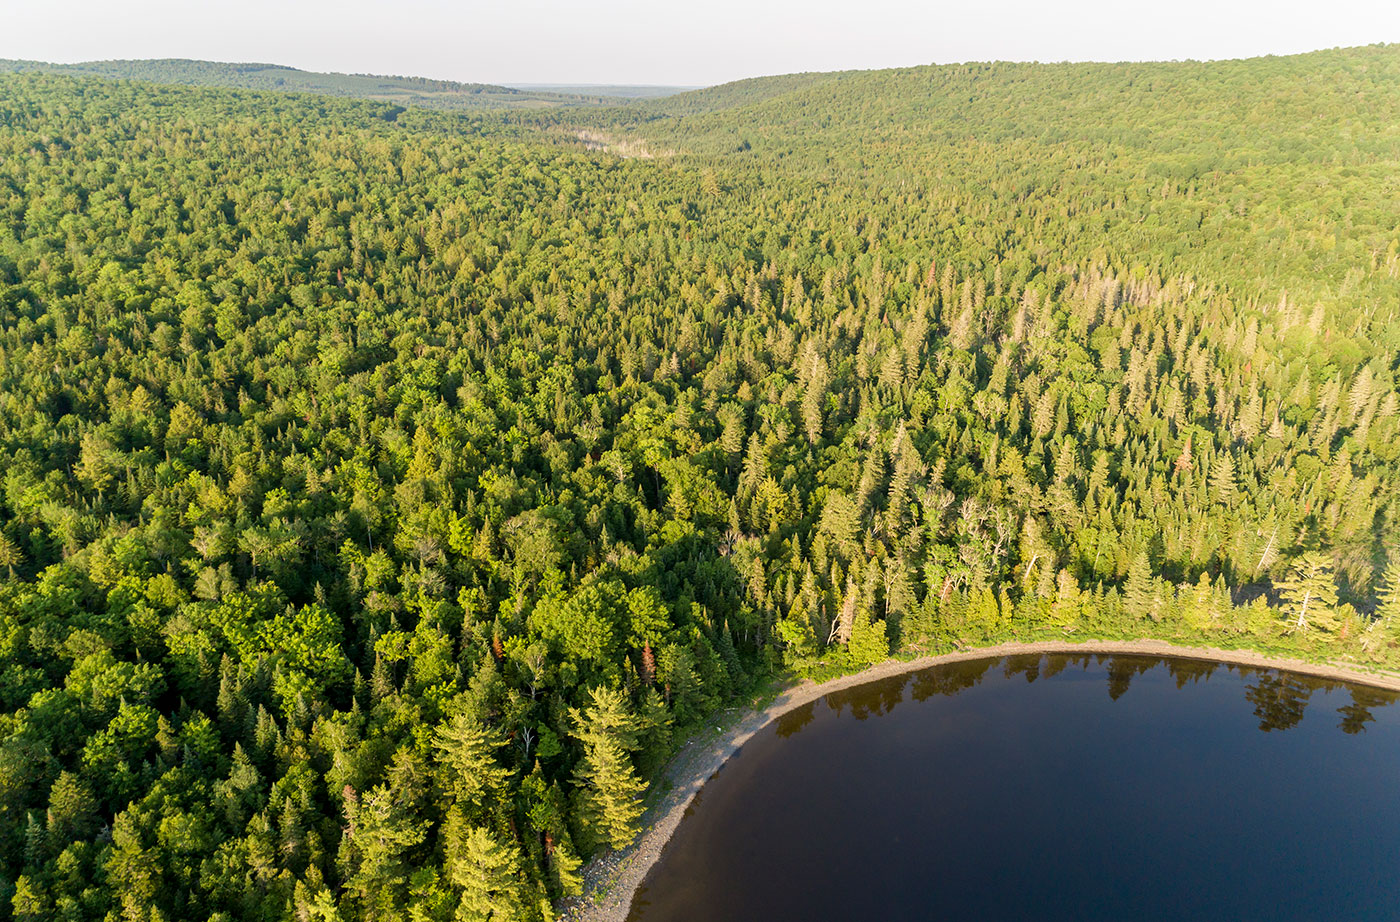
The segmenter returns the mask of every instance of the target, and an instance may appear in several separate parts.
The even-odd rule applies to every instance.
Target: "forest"
[[[493,920],[546,920],[581,889],[584,862],[634,840],[648,788],[676,748],[717,714],[783,682],[856,670],[886,660],[1016,639],[1145,638],[1251,649],[1374,669],[1400,669],[1400,47],[1376,46],[1225,63],[954,66],[775,78],[601,107],[460,112],[360,99],[33,72],[0,75],[0,916],[17,920]]]
[[[569,88],[523,90],[490,84],[470,83],[415,77],[363,74],[323,73],[265,63],[232,63],[179,59],[113,60],[63,64],[24,60],[0,59],[0,73],[45,73],[192,86],[236,88],[360,98],[439,109],[532,108],[601,105],[609,101],[600,95],[581,94]],[[655,88],[619,88],[621,92],[646,92]]]

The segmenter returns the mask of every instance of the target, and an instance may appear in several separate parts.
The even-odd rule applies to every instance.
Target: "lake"
[[[1400,711],[1391,692],[1286,673],[1185,659],[1132,656],[1028,655],[945,665],[840,691],[782,716],[754,737],[705,786],[632,902],[632,922],[801,922],[921,919],[1012,920],[1400,920]]]

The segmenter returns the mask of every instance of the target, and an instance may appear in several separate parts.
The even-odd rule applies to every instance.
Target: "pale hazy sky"
[[[494,83],[523,82],[708,84],[762,74],[982,60],[1126,60],[1239,57],[1400,40],[1400,0],[1023,0],[697,0],[681,3],[658,0],[394,0],[0,0],[0,57],[67,62],[108,58],[172,57],[282,63],[307,69],[411,75]]]

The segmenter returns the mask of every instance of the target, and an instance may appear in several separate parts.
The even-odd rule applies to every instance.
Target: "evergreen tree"
[[[1221,453],[1216,458],[1211,468],[1210,479],[1211,489],[1218,502],[1228,505],[1234,501],[1236,486],[1236,477],[1234,460],[1228,453]]]
[[[814,340],[809,339],[804,353],[801,371],[802,393],[801,412],[805,432],[810,443],[814,445],[821,439],[823,427],[823,408],[828,380],[826,363],[818,352]]]
[[[1287,576],[1277,585],[1290,629],[1299,632],[1312,628],[1329,629],[1335,626],[1335,609],[1337,597],[1332,564],[1325,554],[1315,551],[1305,551],[1291,563]]]
[[[886,623],[882,620],[872,620],[867,612],[863,612],[855,618],[850,639],[847,648],[853,664],[859,669],[875,665],[884,661],[889,657],[890,649],[886,628]]]
[[[438,774],[440,787],[463,811],[470,812],[480,808],[486,799],[500,792],[510,774],[509,770],[499,765],[492,756],[502,743],[492,741],[486,729],[468,713],[460,712],[438,728],[434,741],[437,752]]]
[[[470,825],[458,810],[448,812],[443,834],[449,880],[459,892],[456,918],[465,922],[521,922],[534,917],[526,908],[526,890],[521,879],[520,857],[514,847],[500,840],[485,828]]]
[[[1387,631],[1394,632],[1400,631],[1400,553],[1395,553],[1383,573],[1377,592],[1379,603],[1376,610],[1377,617]]]
[[[1128,618],[1137,620],[1145,617],[1154,621],[1159,619],[1161,601],[1158,588],[1158,582],[1153,573],[1146,549],[1142,548],[1133,556],[1123,592],[1123,605]]]
[[[570,712],[575,727],[574,734],[583,746],[583,755],[575,774],[582,791],[586,819],[594,833],[600,840],[616,849],[626,847],[634,839],[643,809],[640,798],[645,786],[638,778],[628,753],[636,747],[637,724],[621,692],[601,686],[591,691],[589,704],[581,711],[574,709]]]

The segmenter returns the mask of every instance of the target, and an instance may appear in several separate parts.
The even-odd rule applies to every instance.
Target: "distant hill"
[[[632,127],[641,145],[723,160],[759,172],[780,169],[819,181],[853,177],[885,194],[917,197],[957,194],[962,207],[1000,227],[1039,202],[1060,201],[1069,212],[1095,209],[1100,233],[1071,235],[1080,245],[1093,240],[1135,260],[1214,278],[1252,276],[1247,290],[1261,297],[1281,289],[1325,303],[1381,295],[1382,279],[1368,268],[1391,249],[1400,216],[1395,177],[1400,151],[1400,45],[1377,45],[1243,60],[1122,63],[977,63],[750,79],[638,104],[646,117]]]
[[[701,89],[695,86],[634,85],[600,84],[557,84],[514,83],[505,85],[510,88],[524,92],[544,93],[627,99],[653,99],[671,97]]]
[[[323,73],[264,63],[228,63],[180,59],[118,60],[58,64],[35,61],[0,59],[0,72],[36,72],[135,80],[167,84],[239,88],[270,91],[302,92],[380,100],[405,105],[415,105],[445,109],[488,108],[529,108],[615,104],[620,93],[559,92],[411,77],[359,74]]]
[[[1394,139],[1390,124],[1373,107],[1393,108],[1400,83],[1400,46],[1379,46],[1224,61],[1041,64],[996,62],[761,77],[720,85],[647,103],[649,109],[669,115],[699,116],[686,122],[684,132],[692,137],[713,136],[717,150],[723,150],[725,133],[817,149],[824,158],[836,138],[900,145],[973,138],[979,141],[1014,141],[1115,143],[1166,156],[1177,156],[1180,143],[1213,142],[1218,151],[1231,151],[1266,146],[1291,159],[1299,147],[1328,158],[1338,138],[1311,136],[1307,128],[1354,117],[1359,123],[1339,139],[1343,147],[1385,145]]]
[[[848,71],[844,72],[810,72],[750,78],[648,101],[646,105],[651,112],[664,115],[685,116],[722,111],[759,103],[795,92],[831,84],[861,72]]]

